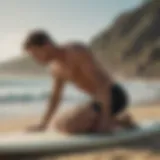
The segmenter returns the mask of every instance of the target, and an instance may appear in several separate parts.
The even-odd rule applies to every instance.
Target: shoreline
[[[30,73],[32,74],[26,73],[16,73],[13,75],[12,73],[8,73],[0,72],[1,73],[1,77],[0,79],[13,78],[24,79],[28,78],[37,79],[41,78],[42,79],[50,79],[51,77],[49,73],[48,72],[46,73],[38,74]],[[156,81],[156,83],[160,83],[160,77],[154,78],[156,77],[151,78],[153,77],[148,78],[146,77],[139,77],[133,76],[135,77],[130,77],[118,75],[114,75],[113,77],[115,80],[126,81],[135,81],[135,82],[139,81],[155,83]]]

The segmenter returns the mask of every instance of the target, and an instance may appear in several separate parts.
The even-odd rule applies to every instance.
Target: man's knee
[[[57,130],[62,131],[60,132],[74,133],[78,133],[87,131],[93,124],[96,118],[97,118],[97,114],[92,108],[92,107],[87,105],[87,106],[83,107],[85,106],[80,107],[75,110],[73,110],[69,111],[69,110],[58,117],[54,119],[53,123],[53,127]]]
[[[75,121],[77,120],[70,122],[69,120],[65,120],[65,122],[63,121],[54,121],[53,124],[53,130],[56,130],[60,132],[72,134],[76,133],[80,133],[82,130],[79,123],[78,122],[80,121]]]
[[[53,130],[56,130],[62,132],[71,132],[71,128],[70,125],[67,124],[69,124],[68,121],[60,119],[55,119],[52,124]]]

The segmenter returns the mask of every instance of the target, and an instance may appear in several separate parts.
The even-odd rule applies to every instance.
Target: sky
[[[4,61],[22,54],[21,46],[24,38],[29,31],[36,28],[40,29],[44,29],[49,32],[56,41],[60,43],[63,43],[67,41],[80,40],[80,41],[89,42],[92,37],[103,29],[108,27],[117,16],[122,12],[129,9],[134,8],[140,4],[143,0],[7,0],[3,1],[1,0],[0,11],[0,28],[1,26],[0,35],[0,50],[1,52],[0,57],[0,61]]]

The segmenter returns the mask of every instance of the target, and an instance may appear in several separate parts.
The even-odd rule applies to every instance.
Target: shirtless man
[[[125,92],[120,85],[116,84],[111,78],[100,66],[93,56],[92,51],[85,45],[81,43],[72,43],[65,45],[61,46],[55,43],[51,38],[45,31],[41,30],[35,30],[30,33],[26,38],[24,42],[24,46],[25,51],[41,64],[46,65],[50,65],[51,69],[51,73],[54,78],[54,85],[46,113],[45,113],[41,123],[33,129],[41,131],[46,129],[52,117],[55,113],[61,99],[62,92],[64,88],[65,83],[69,81],[85,92],[91,96],[93,100],[87,104],[80,107],[74,108],[73,110],[69,110],[65,113],[57,117],[54,117],[53,126],[60,131],[69,133],[100,132],[104,132],[109,131],[115,128],[115,126],[130,125],[133,123],[130,117],[126,112],[126,108],[128,100]],[[119,119],[119,114],[121,116]]]

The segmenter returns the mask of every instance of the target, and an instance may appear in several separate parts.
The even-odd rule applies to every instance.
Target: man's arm
[[[97,90],[95,98],[98,101],[96,102],[100,102],[101,104],[102,109],[101,116],[99,120],[99,123],[97,125],[97,131],[103,132],[104,131],[110,130],[111,124],[111,103],[110,99],[111,95],[110,90],[111,92],[110,86],[109,86],[105,88],[103,87],[105,86],[100,85],[98,86],[96,87],[98,87]]]
[[[59,78],[55,78],[55,84],[53,89],[52,87],[52,90],[49,101],[46,112],[45,113],[40,124],[38,126],[34,126],[29,128],[29,131],[40,131],[45,130],[49,123],[60,101],[61,97],[62,90],[64,85],[64,80]]]
[[[111,123],[111,100],[110,102],[111,98],[110,99],[111,95],[111,85],[109,84],[105,86],[101,80],[99,80],[99,78],[95,73],[91,72],[90,71],[89,75],[92,80],[92,81],[95,85],[95,93],[94,97],[96,102],[100,103],[101,107],[101,115],[99,121],[97,125],[97,131],[102,132],[109,130],[111,126],[110,127]]]
[[[46,127],[49,123],[52,117],[52,116],[54,113],[61,99],[61,96],[64,84],[64,80],[59,78],[56,78],[55,81],[54,89],[53,87],[52,90],[47,108],[46,113],[45,113],[43,118],[41,124],[45,129]]]

